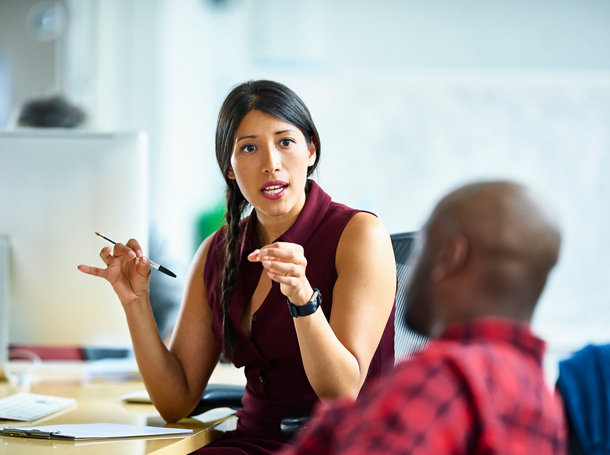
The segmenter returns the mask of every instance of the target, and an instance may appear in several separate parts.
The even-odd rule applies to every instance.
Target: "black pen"
[[[171,277],[176,277],[176,274],[175,274],[171,271],[163,266],[160,265],[156,263],[149,259],[150,265],[157,270]],[[115,245],[118,243],[105,236],[97,232],[95,232],[96,235],[102,238]]]

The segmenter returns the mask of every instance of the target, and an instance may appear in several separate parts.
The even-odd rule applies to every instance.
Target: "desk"
[[[71,397],[78,401],[77,406],[57,414],[34,421],[34,424],[44,425],[107,422],[140,425],[162,426],[166,424],[152,405],[140,404],[124,404],[120,399],[122,395],[145,389],[140,381],[125,382],[95,381],[83,384],[78,380],[64,380],[44,380],[31,386],[30,391],[34,393]],[[138,438],[75,442],[71,441],[41,440],[0,436],[0,455],[50,453],[59,454],[98,454],[129,455],[152,454],[158,455],[171,454],[186,454],[209,443],[221,433],[211,427],[219,421],[207,422],[188,418],[168,426],[193,429],[193,434],[185,437]],[[17,391],[6,383],[0,382],[0,398]],[[0,421],[0,426],[22,425],[22,423]]]

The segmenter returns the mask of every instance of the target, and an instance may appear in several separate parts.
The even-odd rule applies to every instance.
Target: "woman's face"
[[[231,157],[231,168],[228,173],[229,178],[235,179],[244,197],[255,209],[260,221],[265,222],[267,217],[277,220],[284,218],[295,220],[305,203],[305,188],[308,167],[314,164],[316,156],[316,149],[314,143],[308,144],[302,132],[292,124],[257,110],[252,110],[244,116],[234,136]]]

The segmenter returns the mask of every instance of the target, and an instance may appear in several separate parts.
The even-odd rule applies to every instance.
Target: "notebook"
[[[92,423],[90,424],[78,424],[56,425],[29,427],[4,427],[0,432],[0,436],[6,436],[45,439],[84,440],[146,437],[169,436],[183,436],[193,433],[192,429],[171,428],[107,423]]]

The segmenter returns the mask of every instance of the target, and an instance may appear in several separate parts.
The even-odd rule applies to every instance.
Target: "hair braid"
[[[235,184],[227,186],[227,211],[226,216],[227,226],[227,230],[225,246],[225,265],[222,273],[221,288],[221,303],[223,314],[223,345],[225,357],[232,358],[234,333],[229,316],[229,305],[232,292],[237,280],[237,268],[238,254],[240,246],[240,222],[244,209],[249,205]]]

